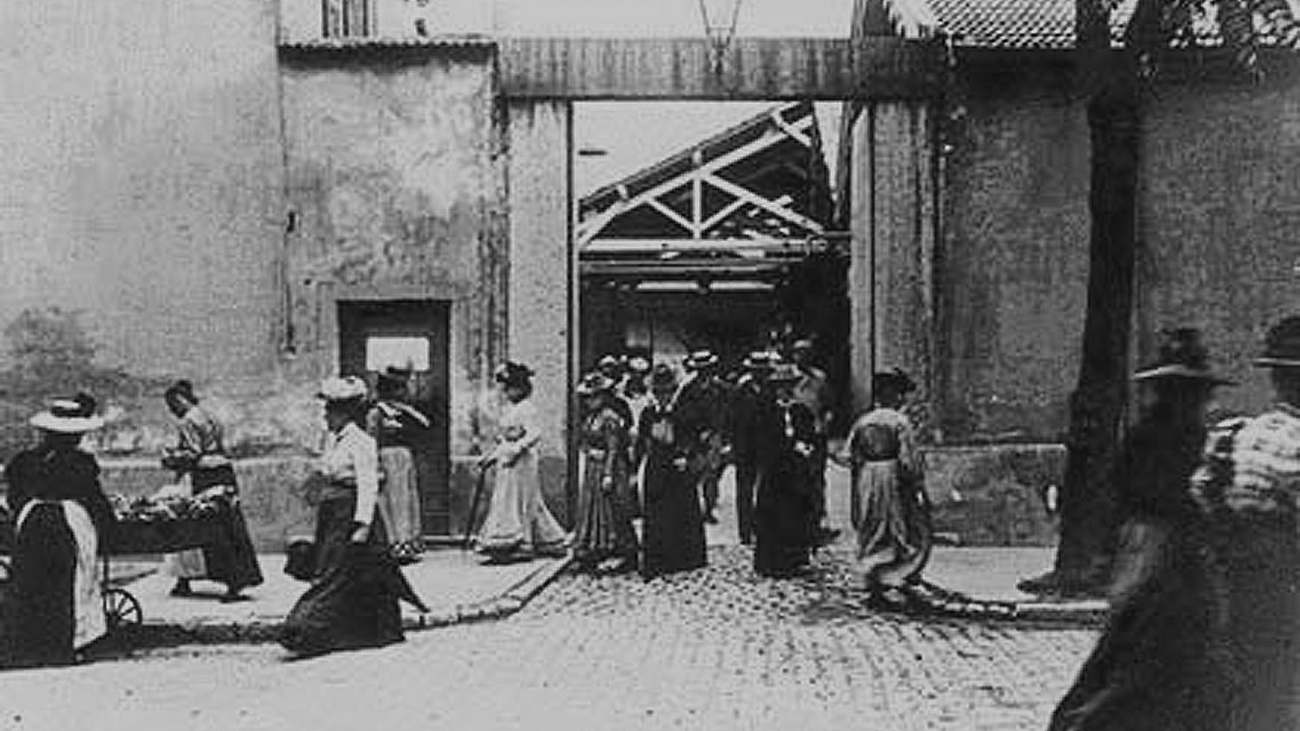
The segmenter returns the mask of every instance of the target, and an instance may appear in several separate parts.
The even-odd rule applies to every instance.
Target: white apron
[[[76,559],[73,582],[74,648],[79,649],[105,635],[107,628],[96,563],[98,548],[98,538],[96,530],[87,511],[77,502],[69,500],[58,501],[32,500],[25,505],[18,518],[15,529],[16,533],[21,532],[23,524],[33,508],[39,504],[56,504],[62,507],[64,518],[75,539]]]

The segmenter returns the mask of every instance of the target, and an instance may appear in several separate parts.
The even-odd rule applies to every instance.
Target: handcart
[[[211,545],[218,540],[222,526],[218,515],[208,515],[200,517],[193,517],[138,520],[120,520],[115,526],[105,551],[101,551],[101,590],[105,614],[110,631],[119,627],[140,625],[143,621],[143,610],[137,598],[128,590],[111,582],[110,570],[112,557],[172,553]]]

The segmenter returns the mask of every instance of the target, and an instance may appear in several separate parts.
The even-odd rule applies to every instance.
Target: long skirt
[[[812,529],[815,523],[817,501],[815,496],[816,482],[812,475],[798,469],[778,469],[759,477],[755,509],[755,535],[754,569],[759,575],[776,578],[791,576],[809,564],[812,542]]]
[[[494,559],[525,558],[537,554],[555,554],[564,552],[567,535],[546,505],[541,491],[536,456],[530,452],[525,452],[510,466],[498,466],[488,513],[475,541],[478,551]]]
[[[12,556],[12,578],[8,588],[8,605],[3,625],[6,637],[5,665],[16,667],[72,664],[75,660],[75,651],[104,635],[107,630],[99,588],[96,561],[98,539],[87,513],[78,503],[41,502],[28,507],[17,529]]]
[[[260,585],[263,579],[257,557],[236,492],[230,498],[217,501],[221,529],[217,540],[203,548],[169,554],[166,561],[166,570],[174,577],[186,579],[205,579],[225,584],[232,591],[236,592],[244,588]],[[191,474],[192,493],[197,494],[219,485],[237,487],[234,469],[229,466],[195,470]]]
[[[1071,687],[1056,709],[1051,720],[1050,731],[1139,731],[1220,731],[1230,728],[1227,719],[1231,686],[1225,645],[1216,633],[1216,602],[1204,561],[1204,537],[1192,526],[1175,529],[1168,521],[1154,520],[1131,521],[1123,526],[1116,563],[1108,625]]]
[[[418,558],[424,551],[423,536],[421,525],[421,511],[416,468],[411,448],[405,447],[383,447],[378,454],[384,477],[377,504],[379,512],[389,531],[390,551],[399,559],[408,560]]]
[[[619,558],[634,562],[637,554],[637,540],[627,501],[627,469],[617,470],[608,491],[602,485],[607,473],[604,452],[591,453],[585,450],[579,454],[579,473],[582,477],[580,485],[574,541],[574,556],[580,563],[592,566],[610,558]]]
[[[418,607],[424,607],[387,550],[388,542],[382,519],[377,518],[372,522],[368,540],[363,544],[353,544],[350,539],[356,502],[355,496],[324,501],[318,506],[316,532],[317,566],[312,585],[295,604],[285,621],[280,641],[288,650],[305,655],[318,654],[334,650],[381,646],[404,640],[398,600],[404,600]]]
[[[705,567],[707,561],[706,539],[700,500],[696,487],[698,478],[687,470],[676,470],[672,463],[653,458],[647,460],[644,475],[644,491],[641,575],[646,578]]]
[[[858,538],[857,558],[859,570],[870,587],[899,587],[918,579],[928,561],[932,546],[932,534],[929,505],[919,485],[910,485],[899,479],[897,461],[869,461],[856,468],[854,476],[854,502],[857,506],[855,527]]]

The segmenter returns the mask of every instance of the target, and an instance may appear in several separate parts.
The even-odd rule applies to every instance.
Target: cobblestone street
[[[1035,627],[1009,623],[928,622],[867,612],[835,577],[836,567],[823,564],[823,578],[799,583],[758,580],[749,569],[746,547],[711,547],[709,569],[645,583],[638,578],[564,575],[522,612],[509,619],[409,634],[407,643],[384,650],[342,654],[301,662],[286,662],[279,646],[200,646],[156,650],[76,668],[5,673],[2,677],[5,729],[89,728],[336,729],[382,728],[541,729],[562,728],[687,729],[1039,729],[1091,644],[1092,630]]]

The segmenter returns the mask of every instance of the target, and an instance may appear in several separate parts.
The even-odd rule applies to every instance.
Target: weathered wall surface
[[[572,121],[571,108],[568,103],[509,103],[507,114],[509,160],[507,174],[509,212],[508,358],[528,364],[536,372],[533,398],[544,421],[545,436],[541,448],[543,487],[552,505],[567,515],[569,505],[565,466],[568,462],[570,385],[575,379],[572,369],[574,307],[570,303],[576,276],[576,258],[570,249],[570,145]]]
[[[851,315],[851,354],[854,398],[859,408],[869,407],[871,373],[900,367],[913,377],[919,386],[916,400],[928,404],[932,398],[935,232],[935,158],[930,112],[926,102],[869,102],[853,124],[854,143],[852,165],[854,197],[850,204],[852,240],[850,273]]]
[[[495,404],[491,392],[491,368],[505,345],[504,242],[493,108],[493,83],[488,49],[450,47],[395,53],[351,55],[286,53],[283,73],[291,208],[298,222],[290,241],[289,279],[293,305],[286,338],[295,355],[291,378],[307,383],[338,368],[337,303],[350,300],[429,299],[450,302],[450,449],[454,464],[470,460],[491,436]],[[454,484],[453,492],[468,492],[469,484]],[[453,474],[465,481],[466,470],[454,467]]]
[[[1241,385],[1219,391],[1219,402],[1225,409],[1252,412],[1266,407],[1272,399],[1266,372],[1250,367],[1269,325],[1285,315],[1300,314],[1300,160],[1300,68],[1273,69],[1262,85],[1222,82],[1162,87],[1146,114],[1142,172],[1144,180],[1140,225],[1144,248],[1140,269],[1139,319],[1147,335],[1140,344],[1141,356],[1150,356],[1157,346],[1150,334],[1162,328],[1186,325],[1202,327],[1215,365]]]
[[[6,2],[0,10],[0,41],[6,50],[0,76],[0,155],[6,170],[0,178],[0,326],[9,325],[25,309],[55,305],[82,312],[79,321],[96,347],[96,365],[145,378],[188,377],[238,399],[259,400],[272,391],[277,354],[272,339],[279,306],[276,281],[284,218],[274,4],[255,0],[186,7],[183,13],[163,0],[83,2],[56,0],[34,4]],[[117,394],[130,418],[105,436],[131,450],[171,436],[155,390],[147,389],[143,399]]]
[[[1069,98],[1067,77],[1048,68],[987,72],[967,76],[959,101],[966,113],[944,124],[946,145],[941,240],[936,253],[935,426],[942,441],[953,443],[999,439],[1057,440],[1067,422],[1067,399],[1077,376],[1077,360],[1085,309],[1088,239],[1088,139],[1083,107]]]

